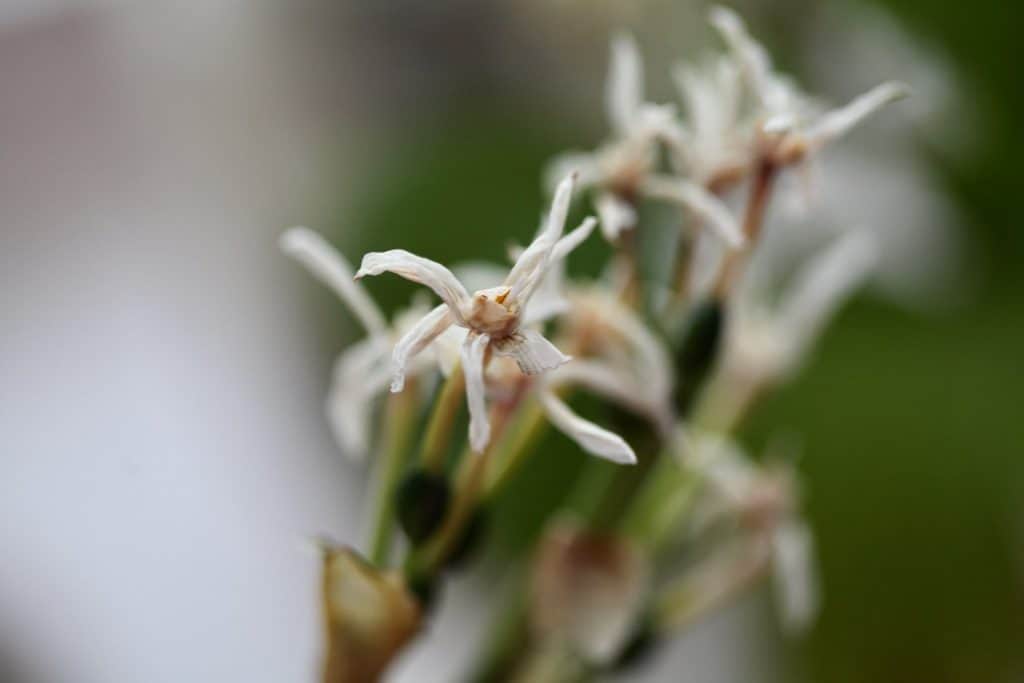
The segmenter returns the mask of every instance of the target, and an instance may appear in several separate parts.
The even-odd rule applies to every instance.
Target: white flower
[[[906,85],[894,82],[883,83],[845,105],[822,113],[819,106],[799,89],[792,80],[774,71],[768,52],[749,34],[738,14],[724,7],[716,6],[710,11],[710,22],[719,32],[737,61],[753,98],[756,132],[760,140],[762,156],[778,164],[798,163],[825,145],[844,135],[871,114],[889,103],[907,96],[909,91]]]
[[[612,132],[612,139],[592,153],[571,152],[554,159],[548,177],[558,178],[570,171],[579,172],[581,186],[593,188],[596,194],[594,201],[603,234],[608,241],[615,243],[623,232],[633,229],[638,221],[634,203],[643,194],[677,203],[707,219],[714,228],[720,230],[728,243],[736,246],[743,238],[723,205],[702,187],[681,177],[655,179],[653,186],[647,183],[656,170],[660,142],[677,139],[680,134],[673,106],[655,105],[644,101],[643,64],[634,40],[625,33],[612,40],[612,56],[606,92],[607,114]]]
[[[713,190],[725,189],[746,175],[752,159],[752,140],[743,117],[742,100],[743,90],[740,69],[731,54],[706,59],[699,65],[678,64],[673,70],[673,76],[684,103],[686,119],[680,126],[679,136],[669,141],[677,171],[685,174],[696,183]]]
[[[369,253],[364,257],[356,279],[389,271],[431,288],[444,302],[429,313],[400,340],[393,351],[391,391],[402,391],[407,366],[410,361],[454,324],[469,331],[460,350],[466,380],[466,393],[470,416],[470,444],[475,451],[482,452],[491,438],[485,398],[484,370],[490,353],[514,358],[523,374],[534,375],[553,369],[570,360],[537,331],[523,326],[529,302],[557,258],[563,258],[570,248],[578,243],[578,232],[562,238],[575,178],[570,176],[560,182],[545,228],[520,256],[501,285],[478,290],[471,296],[452,272],[442,265],[403,250]],[[585,224],[577,230],[589,231]]]
[[[373,399],[386,391],[390,376],[389,358],[394,344],[425,311],[425,305],[415,303],[395,316],[393,324],[389,326],[384,316],[362,286],[353,280],[353,270],[343,256],[314,231],[296,226],[286,231],[279,240],[283,251],[304,265],[309,271],[337,294],[365,329],[366,336],[339,355],[334,365],[331,388],[327,402],[327,416],[334,435],[344,453],[357,460],[364,459],[369,447]],[[417,375],[432,367],[426,358],[411,370]]]
[[[879,255],[876,241],[871,233],[862,230],[850,232],[838,238],[811,258],[791,276],[791,281],[775,305],[767,306],[762,297],[773,285],[768,279],[788,277],[792,264],[777,262],[775,274],[768,268],[752,268],[742,283],[732,306],[727,334],[724,365],[726,370],[755,383],[783,381],[797,371],[813,344],[832,315],[868,276],[877,262]]]
[[[738,569],[721,573],[745,584],[751,572],[758,573],[760,562],[769,562],[782,625],[791,633],[800,633],[812,623],[819,609],[820,599],[813,550],[813,536],[807,524],[798,514],[798,489],[795,472],[788,466],[773,462],[762,467],[750,459],[739,445],[727,437],[709,432],[687,429],[684,434],[684,465],[699,473],[706,483],[703,517],[705,528],[722,515],[736,516],[751,551],[741,555]]]
[[[636,314],[616,297],[599,287],[573,289],[568,295],[570,306],[564,321],[566,334],[581,345],[580,358],[554,372],[548,378],[549,384],[581,386],[652,422],[662,436],[668,436],[674,423],[673,394],[675,373],[670,355],[664,344],[640,319]]]

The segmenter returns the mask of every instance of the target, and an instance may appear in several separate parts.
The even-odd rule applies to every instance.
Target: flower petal
[[[772,98],[771,92],[773,88],[771,60],[766,51],[748,32],[741,18],[732,10],[722,6],[713,6],[709,13],[709,22],[718,31],[730,50],[736,57],[750,86],[762,106],[768,106]]]
[[[547,270],[551,257],[552,251],[562,235],[576,179],[576,174],[570,174],[559,184],[544,228],[523,252],[511,269],[504,283],[510,290],[509,297],[524,305],[540,282]]]
[[[625,135],[631,130],[643,100],[643,63],[635,41],[631,35],[621,32],[613,38],[611,46],[611,59],[606,94],[606,107],[610,125],[616,134]]]
[[[597,224],[597,219],[589,217],[574,230],[560,239],[552,250],[550,265],[546,274],[521,313],[521,326],[527,326],[537,324],[563,314],[569,309],[569,304],[564,295],[565,266],[564,262],[568,254],[588,238]]]
[[[378,275],[384,272],[391,272],[409,280],[429,287],[447,304],[458,321],[463,323],[463,312],[469,305],[470,297],[465,288],[448,268],[436,262],[399,249],[382,252],[372,252],[365,255],[355,278],[360,279],[368,275]]]
[[[622,233],[635,227],[637,220],[637,213],[630,204],[621,200],[613,194],[606,192],[599,195],[596,200],[596,208],[600,219],[601,231],[606,240],[611,243],[616,243]]]
[[[674,202],[692,211],[714,228],[729,245],[734,248],[742,246],[745,240],[740,226],[726,205],[714,195],[696,184],[681,178],[665,176],[651,176],[644,181],[641,188],[644,193],[649,196]]]
[[[515,359],[521,371],[528,375],[535,375],[558,367],[569,361],[570,357],[566,356],[555,346],[537,331],[530,329],[522,329],[514,335],[493,341],[494,351],[500,356],[511,357]]]
[[[636,464],[636,457],[634,451],[621,437],[586,420],[577,415],[562,401],[549,391],[540,391],[538,396],[545,413],[552,424],[569,437],[590,454],[621,464]]]
[[[390,354],[390,344],[385,336],[372,336],[354,344],[340,354],[334,366],[331,386],[326,405],[328,421],[340,448],[345,455],[357,461],[364,460],[369,447],[373,398],[387,389],[390,373],[388,358]]]
[[[410,359],[428,346],[455,322],[447,304],[441,304],[433,309],[409,330],[396,344],[392,353],[392,379],[390,389],[392,393],[397,393],[402,391],[404,387],[406,370]]]
[[[806,133],[806,140],[810,146],[817,148],[842,136],[874,112],[890,103],[907,97],[910,93],[909,86],[898,82],[888,82],[879,85],[856,98],[846,105],[823,114]]]
[[[382,334],[388,329],[384,316],[362,286],[353,281],[352,268],[344,257],[316,232],[304,227],[294,227],[283,233],[280,239],[280,248],[301,263],[316,277],[329,287],[333,289],[370,334]]]
[[[792,634],[802,633],[810,626],[817,615],[820,605],[820,595],[814,560],[813,535],[806,523],[798,519],[788,519],[780,525],[773,538],[773,554],[774,566],[773,581],[783,627]]]
[[[471,335],[466,338],[461,351],[463,368],[465,375],[467,404],[470,418],[469,437],[471,448],[478,453],[482,453],[490,440],[490,424],[485,400],[484,363],[486,350],[491,340],[487,334]]]

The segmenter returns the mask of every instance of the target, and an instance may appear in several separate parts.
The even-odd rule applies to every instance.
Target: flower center
[[[509,287],[500,286],[482,290],[474,292],[470,314],[467,319],[471,327],[478,332],[487,334],[494,338],[501,338],[511,335],[518,329],[519,323],[518,305],[508,299],[511,291]]]

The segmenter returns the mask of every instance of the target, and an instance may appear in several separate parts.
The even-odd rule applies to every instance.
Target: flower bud
[[[648,587],[649,567],[639,550],[625,538],[614,535],[589,531],[564,523],[548,531],[540,546],[533,568],[530,602],[530,620],[532,629],[539,640],[563,642],[591,665],[600,666],[611,664],[624,649],[640,619]]]
[[[396,493],[397,518],[403,531],[414,545],[420,543],[428,538],[439,528],[447,513],[451,496],[448,481],[443,475],[438,475],[422,469],[415,469],[407,474],[398,486]]]
[[[322,605],[327,643],[323,672],[323,683],[367,683],[378,680],[398,652],[415,634],[420,626],[421,612],[416,600],[406,586],[399,573],[382,571],[369,564],[349,548],[325,546],[323,548]]]

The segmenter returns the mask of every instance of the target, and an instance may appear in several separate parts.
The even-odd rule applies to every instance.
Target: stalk
[[[444,461],[450,442],[453,428],[461,407],[465,389],[465,377],[460,363],[457,363],[443,385],[438,395],[425,432],[420,458],[420,462],[424,469],[434,474],[441,474],[444,469]]]
[[[392,543],[395,518],[394,496],[397,485],[403,471],[417,411],[416,406],[417,387],[411,382],[402,393],[388,395],[384,418],[381,422],[381,434],[376,486],[374,492],[369,541],[369,560],[377,566],[382,567],[387,564]]]

